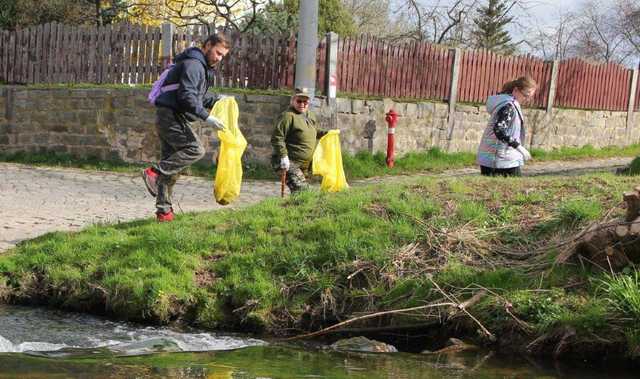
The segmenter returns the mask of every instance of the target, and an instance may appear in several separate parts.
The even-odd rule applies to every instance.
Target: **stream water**
[[[487,352],[444,355],[428,355],[403,353],[381,354],[332,351],[315,345],[287,345],[238,335],[209,333],[205,331],[150,327],[110,321],[90,316],[38,308],[0,306],[0,378],[257,378],[377,378],[400,379],[427,378],[431,379],[452,378],[594,378],[638,378],[634,373],[623,369],[614,370],[610,367],[582,367],[543,364],[520,357],[506,357]]]

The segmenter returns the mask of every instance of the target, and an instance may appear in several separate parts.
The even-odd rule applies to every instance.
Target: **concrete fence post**
[[[311,90],[312,96],[315,92],[316,86],[316,54],[318,43],[318,22],[319,0],[307,0],[300,2],[299,11],[299,22],[298,33],[296,43],[297,48],[296,51],[295,74],[294,85],[297,88],[305,87]]]
[[[532,148],[536,146],[536,137],[541,127],[544,128],[551,122],[551,118],[553,110],[557,88],[557,81],[559,65],[559,61],[555,59],[552,63],[551,76],[549,86],[549,91],[546,105],[545,106],[545,114],[540,123],[533,123],[530,134],[529,148]]]
[[[549,88],[549,93],[546,106],[546,111],[547,115],[551,115],[553,108],[553,106],[557,89],[557,80],[559,64],[559,60],[554,60],[552,63],[552,67],[551,78]]]
[[[633,70],[630,89],[627,113],[626,128],[628,132],[633,125],[634,119],[634,114],[636,98],[636,94],[639,70],[637,68]]]
[[[338,48],[338,34],[329,31],[326,35],[326,48],[325,71],[325,75],[324,92],[327,98],[327,104],[329,107],[331,112],[330,121],[330,129],[337,129],[337,104],[336,100],[337,94],[337,70]]]
[[[173,55],[173,37],[175,33],[175,25],[171,23],[163,23],[161,28],[162,36],[162,44],[161,59],[163,68],[167,66],[172,61]]]
[[[450,87],[450,92],[448,102],[448,106],[447,129],[448,129],[446,150],[449,151],[455,125],[455,109],[457,101],[459,82],[459,78],[461,62],[461,49],[458,48],[454,49],[450,49],[449,51],[454,54],[454,58],[452,68],[452,73]]]

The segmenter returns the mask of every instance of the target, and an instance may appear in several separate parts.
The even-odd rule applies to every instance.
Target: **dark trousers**
[[[514,177],[518,177],[522,176],[520,167],[506,168],[492,168],[484,166],[480,166],[481,171],[481,175],[486,176],[493,176]]]
[[[159,172],[158,185],[158,193],[156,199],[156,207],[159,212],[166,213],[173,209],[171,199],[174,186],[178,178],[180,172],[203,157],[205,153],[204,149],[197,136],[191,127],[190,122],[181,115],[168,108],[158,107],[156,112],[157,118],[156,126],[158,135],[161,142],[161,160],[153,167]]]

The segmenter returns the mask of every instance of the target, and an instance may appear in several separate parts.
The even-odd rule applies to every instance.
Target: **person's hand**
[[[223,123],[217,118],[211,115],[209,115],[205,121],[207,125],[211,126],[215,129],[220,131],[225,129],[225,127]]]
[[[523,145],[519,145],[516,149],[520,154],[522,154],[524,160],[527,161],[531,159],[532,159],[532,157],[530,153]]]
[[[281,158],[280,163],[280,168],[284,170],[288,170],[290,167],[290,162],[288,156],[285,156]]]

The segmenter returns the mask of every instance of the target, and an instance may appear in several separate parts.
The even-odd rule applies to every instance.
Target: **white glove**
[[[516,149],[520,154],[522,154],[524,161],[528,161],[528,160],[532,159],[532,157],[530,153],[523,145],[519,145]]]
[[[280,163],[280,168],[284,170],[288,170],[290,167],[290,162],[288,156],[285,156],[281,158]]]
[[[212,126],[214,129],[219,130],[224,130],[225,128],[224,124],[217,118],[211,115],[209,115],[205,121],[207,125]]]

